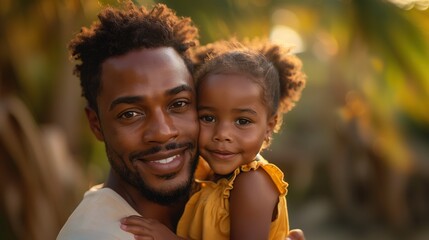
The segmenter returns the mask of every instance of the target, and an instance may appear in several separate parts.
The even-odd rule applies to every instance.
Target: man
[[[99,21],[88,29],[84,28],[71,42],[69,47],[73,58],[79,61],[75,68],[75,74],[80,77],[83,94],[87,101],[86,114],[91,129],[97,139],[104,142],[111,169],[104,185],[95,187],[88,191],[59,234],[58,239],[134,239],[133,235],[120,229],[120,219],[130,215],[139,215],[159,221],[174,231],[190,192],[197,163],[197,147],[198,125],[196,109],[195,90],[191,75],[192,65],[188,53],[189,48],[197,44],[198,31],[192,24],[189,18],[180,18],[170,9],[164,5],[158,4],[151,10],[136,7],[131,2],[122,10],[108,8],[99,13]]]

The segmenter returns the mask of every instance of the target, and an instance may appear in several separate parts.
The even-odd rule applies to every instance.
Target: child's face
[[[273,118],[268,118],[268,110],[262,102],[262,88],[244,75],[234,74],[217,74],[215,75],[208,75],[199,86],[198,113],[200,125],[199,144],[200,152],[204,159],[208,162],[215,173],[221,175],[227,175],[243,164],[251,162],[259,152],[265,139],[271,135],[275,123]]]

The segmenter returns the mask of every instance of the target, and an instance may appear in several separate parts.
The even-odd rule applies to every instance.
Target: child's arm
[[[121,229],[128,232],[133,233],[136,240],[153,239],[179,240],[183,240],[184,239],[177,236],[167,227],[158,221],[157,220],[144,218],[140,216],[133,215],[125,218],[121,219]]]
[[[248,172],[244,172],[238,175],[234,183],[234,187],[231,191],[230,202],[230,239],[268,239],[271,222],[273,218],[273,213],[278,201],[279,192],[278,191],[268,174],[262,169]]]

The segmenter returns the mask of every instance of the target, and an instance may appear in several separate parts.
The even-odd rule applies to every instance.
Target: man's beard
[[[134,187],[139,190],[140,194],[150,201],[163,205],[170,205],[188,197],[191,191],[193,185],[194,173],[198,164],[198,154],[196,151],[194,158],[185,167],[189,167],[189,178],[184,182],[180,185],[171,190],[158,190],[150,186],[144,182],[143,178],[138,175],[138,173],[130,171],[125,165],[125,161],[133,161],[133,159],[128,159],[126,160],[114,151],[106,144],[105,147],[107,156],[113,170],[125,181]],[[161,150],[161,148],[155,148],[145,152],[153,153]],[[191,151],[195,148],[195,144],[189,143],[189,147],[187,150]],[[162,176],[166,179],[170,178],[174,176],[166,175],[168,176]],[[172,147],[167,147],[168,149],[172,149]]]

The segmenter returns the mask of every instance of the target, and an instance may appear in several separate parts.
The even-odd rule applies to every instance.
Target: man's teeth
[[[177,155],[164,159],[154,161],[155,163],[166,164],[172,162],[175,157],[177,157]]]

